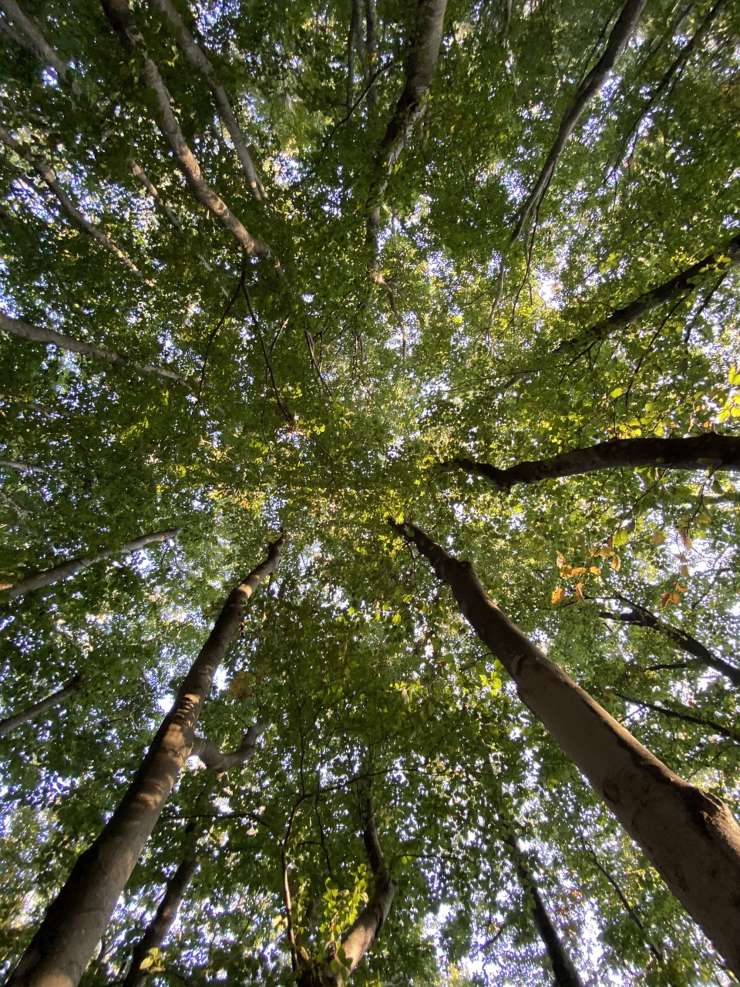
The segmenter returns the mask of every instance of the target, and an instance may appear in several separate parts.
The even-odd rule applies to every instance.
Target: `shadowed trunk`
[[[82,676],[78,674],[61,688],[43,699],[31,705],[22,711],[0,720],[0,738],[6,736],[20,726],[37,718],[48,709],[63,703],[71,696],[78,691],[82,683]]]
[[[364,956],[376,940],[389,914],[397,886],[391,877],[379,843],[372,800],[368,795],[366,803],[366,819],[363,837],[366,853],[374,878],[374,888],[367,903],[342,939],[341,952],[334,960],[334,964],[341,959],[343,967],[342,972],[336,972],[330,968],[330,960],[312,964],[302,969],[297,978],[299,987],[344,987]]]
[[[75,226],[106,249],[125,265],[139,280],[144,278],[135,264],[111,237],[85,216],[75,205],[60,185],[53,169],[47,162],[35,156],[17,141],[12,136],[4,127],[0,126],[0,140],[37,173],[56,198],[62,210]]]
[[[681,649],[696,658],[698,662],[726,676],[736,687],[740,687],[740,669],[714,654],[699,641],[687,632],[663,621],[647,609],[620,595],[620,600],[631,608],[628,612],[599,611],[599,616],[607,620],[618,621],[655,630]]]
[[[61,81],[66,80],[68,70],[67,66],[55,50],[47,41],[42,32],[36,24],[20,7],[16,0],[0,0],[0,10],[3,10],[9,19],[19,30],[18,42],[38,56],[44,63],[52,67]]]
[[[724,802],[684,781],[661,762],[529,640],[487,596],[471,564],[452,557],[412,523],[393,524],[398,533],[429,560],[438,578],[449,585],[461,610],[481,640],[500,661],[515,682],[519,696],[590,783],[645,852],[673,892],[705,932],[733,971],[740,974],[740,897],[740,829]]]
[[[546,459],[519,463],[506,469],[499,469],[487,463],[464,458],[453,459],[449,465],[457,466],[469,474],[483,477],[499,490],[507,491],[517,483],[535,483],[543,480],[588,473],[611,468],[655,466],[662,468],[693,470],[705,469],[735,471],[740,471],[740,437],[707,432],[701,435],[684,438],[643,438],[611,440],[589,447],[570,450]]]
[[[566,144],[588,104],[600,89],[633,33],[641,16],[646,0],[627,0],[613,28],[603,53],[595,65],[580,84],[560,123],[558,134],[532,190],[522,206],[511,237],[511,242],[517,240],[533,212],[537,211],[544,197],[560,157]]]
[[[120,803],[96,840],[78,859],[66,883],[51,904],[39,929],[7,982],[8,987],[75,987],[84,970],[191,751],[196,723],[211,688],[215,672],[238,635],[244,610],[253,592],[276,568],[283,540],[282,536],[269,547],[268,555],[229,595],[206,642],[178,690],[174,703],[153,740],[136,775]]]
[[[187,827],[186,834],[189,838],[182,861],[166,884],[165,893],[152,919],[142,937],[133,949],[131,965],[121,987],[142,987],[148,975],[147,969],[142,967],[150,952],[162,946],[177,916],[198,863],[194,838],[195,822]],[[220,773],[248,762],[254,756],[257,741],[266,728],[260,725],[255,725],[246,730],[240,747],[231,752],[222,752],[212,743],[201,737],[194,737],[190,754],[199,757],[210,771]]]
[[[55,345],[61,349],[86,355],[117,365],[127,366],[143,374],[150,374],[174,381],[185,386],[189,386],[187,380],[174,371],[165,367],[136,363],[124,354],[72,338],[50,329],[37,327],[18,319],[12,318],[0,310],[0,330],[7,332],[29,341]]]
[[[176,528],[144,535],[119,547],[106,550],[87,557],[76,558],[23,579],[10,588],[0,593],[0,599],[15,599],[25,594],[51,585],[71,577],[100,561],[110,558],[130,554],[152,543],[164,541],[176,537],[180,529]]]
[[[423,113],[439,56],[447,0],[417,0],[415,27],[405,65],[405,84],[378,150],[367,203],[367,239],[373,250],[373,256],[377,255],[377,239],[380,220],[380,213],[391,172],[404,150],[415,124]],[[368,29],[372,19],[374,30],[374,20],[368,7]]]
[[[247,255],[266,256],[271,253],[267,244],[252,236],[241,222],[203,177],[199,164],[185,139],[173,110],[172,100],[158,67],[148,53],[142,36],[133,25],[128,0],[102,0],[104,12],[127,52],[137,51],[141,58],[143,79],[154,98],[155,107],[154,111],[155,121],[174,154],[175,160],[194,196],[233,236]]]
[[[648,290],[629,303],[613,312],[578,335],[565,340],[556,347],[555,354],[581,346],[587,347],[606,338],[619,329],[626,327],[659,305],[677,300],[699,287],[707,275],[715,275],[719,272],[727,270],[740,262],[740,235],[736,235],[732,240],[669,280]]]
[[[199,46],[185,24],[179,13],[169,0],[150,0],[168,22],[175,36],[179,48],[190,65],[204,77],[212,93],[220,116],[233,142],[235,150],[253,196],[260,202],[265,198],[264,189],[258,176],[244,137],[238,124],[226,91],[217,80],[214,67],[204,50]]]

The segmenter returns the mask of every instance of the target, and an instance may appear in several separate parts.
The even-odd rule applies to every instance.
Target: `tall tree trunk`
[[[233,236],[247,255],[269,256],[270,250],[267,244],[254,237],[203,177],[200,165],[186,141],[174,112],[172,100],[158,67],[148,53],[142,36],[133,24],[128,0],[101,0],[105,14],[127,51],[138,51],[142,61],[143,79],[153,95],[155,107],[154,114],[158,127],[170,146],[178,166],[182,172],[194,196]]]
[[[647,0],[626,0],[619,16],[613,28],[603,53],[597,62],[580,84],[560,123],[558,134],[532,190],[521,207],[511,238],[511,242],[517,240],[530,217],[540,206],[564,148],[575,127],[592,98],[600,89],[634,31]]]
[[[530,900],[533,919],[546,950],[553,972],[556,987],[584,987],[580,978],[550,917],[526,859],[514,834],[510,832],[506,839],[524,893]]]
[[[77,692],[82,683],[82,676],[78,674],[61,688],[43,699],[31,705],[22,711],[0,720],[0,738],[6,736],[20,726],[37,718],[47,710],[64,702],[71,696]]]
[[[119,547],[110,549],[85,557],[74,558],[58,565],[25,578],[0,594],[0,599],[15,599],[25,594],[51,585],[71,577],[100,561],[113,557],[130,554],[152,543],[164,541],[176,537],[180,529],[174,528],[141,536]]]
[[[740,262],[740,233],[722,247],[710,253],[697,262],[667,281],[648,290],[622,307],[617,309],[576,336],[566,339],[557,346],[555,353],[596,343],[606,338],[619,329],[624,328],[661,304],[678,300],[697,288],[709,274],[715,275],[719,271],[726,271]]]
[[[189,387],[188,381],[176,372],[165,367],[143,364],[132,361],[126,355],[73,338],[50,329],[37,327],[8,315],[0,310],[0,330],[7,332],[29,341],[55,345],[61,349],[86,355],[117,365],[128,366],[141,373],[155,375]]]
[[[390,911],[397,886],[391,877],[379,843],[372,800],[369,794],[366,800],[366,817],[363,839],[369,864],[374,876],[374,888],[367,903],[342,939],[343,969],[339,974],[329,968],[330,960],[307,965],[299,972],[298,987],[343,987],[378,937]]]
[[[714,670],[727,677],[736,687],[740,688],[740,669],[714,654],[698,640],[687,632],[661,620],[649,610],[620,595],[618,599],[630,607],[629,611],[616,612],[610,611],[599,611],[599,616],[605,619],[653,629],[683,650],[694,657],[703,665]]]
[[[250,191],[259,202],[265,198],[264,190],[253,162],[245,139],[238,124],[225,89],[218,82],[213,64],[187,28],[181,16],[170,0],[149,0],[170,24],[180,49],[190,65],[204,77],[213,95],[220,116],[233,142],[236,153],[248,182]]]
[[[45,63],[54,69],[60,81],[65,81],[68,73],[68,67],[55,50],[47,41],[42,32],[33,20],[27,16],[15,0],[0,0],[0,9],[4,11],[8,18],[19,30],[19,42],[29,49]]]
[[[76,227],[102,246],[124,264],[139,280],[144,277],[136,265],[111,237],[82,213],[75,205],[59,183],[52,167],[44,160],[32,154],[14,138],[4,127],[0,126],[0,140],[37,173],[56,198],[62,210]]]
[[[447,0],[418,0],[415,26],[405,65],[405,84],[378,150],[367,203],[367,238],[373,250],[373,256],[377,256],[377,239],[380,220],[380,211],[393,167],[400,158],[415,125],[423,112],[438,60],[442,37]]]
[[[508,491],[517,483],[535,483],[544,480],[614,468],[656,466],[663,468],[694,470],[708,469],[717,470],[740,471],[740,437],[709,432],[685,438],[640,438],[611,440],[588,447],[573,449],[543,460],[521,462],[506,469],[500,469],[487,463],[459,457],[449,464],[459,467],[469,474],[483,477],[499,490]]]
[[[191,751],[196,723],[211,688],[215,672],[238,634],[245,607],[254,591],[276,568],[283,540],[282,536],[269,547],[268,555],[229,595],[205,644],[179,688],[174,703],[153,740],[137,773],[120,803],[96,840],[78,859],[65,885],[51,904],[39,929],[7,982],[8,987],[75,987],[84,970]]]
[[[685,782],[662,763],[530,641],[486,595],[471,564],[452,557],[415,525],[406,521],[393,527],[428,559],[439,579],[448,584],[470,625],[515,681],[519,696],[610,807],[630,835],[640,844],[672,891],[707,934],[735,974],[740,972],[740,828],[723,801]]]
[[[152,950],[162,946],[176,918],[198,864],[194,835],[195,823],[191,822],[186,831],[186,846],[183,858],[173,875],[166,883],[164,895],[151,921],[133,950],[131,965],[121,987],[142,987],[149,973],[143,965]],[[231,752],[223,752],[214,744],[204,738],[194,737],[190,755],[197,755],[211,772],[219,774],[248,762],[254,756],[257,741],[265,729],[262,725],[253,725],[245,733],[239,748]],[[212,788],[208,785],[204,795]]]

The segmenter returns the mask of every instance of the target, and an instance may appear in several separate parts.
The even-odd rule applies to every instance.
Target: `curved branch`
[[[650,438],[618,439],[567,451],[546,459],[522,462],[506,469],[500,469],[487,463],[459,457],[442,465],[458,467],[469,474],[483,477],[499,490],[506,491],[518,483],[535,483],[544,480],[615,468],[655,466],[672,469],[695,470],[707,469],[729,471],[740,471],[740,437],[708,432],[701,435],[683,438]]]
[[[194,736],[191,756],[196,756],[201,760],[208,770],[220,773],[228,770],[236,766],[240,766],[246,763],[254,756],[258,739],[267,728],[258,724],[249,727],[243,736],[240,746],[231,752],[221,751],[216,744],[203,737]]]

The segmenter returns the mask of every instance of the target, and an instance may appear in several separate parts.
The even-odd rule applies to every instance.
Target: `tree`
[[[678,987],[733,982],[732,852],[715,860],[737,796],[738,363],[736,350],[732,10],[724,0],[577,3],[335,0],[284,4],[0,0],[0,309],[0,681],[0,720],[39,715],[3,736],[0,973],[14,983],[101,986],[144,976],[148,985],[283,984],[309,980],[444,987],[552,981]],[[480,639],[418,548],[389,526],[410,517],[447,557],[471,560],[489,603],[519,627],[532,661],[514,667],[497,631]],[[269,532],[289,532],[277,569],[246,607],[227,604],[230,645],[202,646]],[[177,525],[178,534],[133,552],[131,538]],[[247,758],[253,725],[266,725],[258,757]],[[199,652],[208,668],[191,691],[190,664]],[[634,814],[644,788],[666,796]],[[718,874],[707,895],[700,862]],[[709,820],[706,840],[689,808]]]

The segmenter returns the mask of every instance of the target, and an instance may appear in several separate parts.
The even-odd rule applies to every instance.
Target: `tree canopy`
[[[598,724],[677,795],[706,842],[716,812],[738,807],[738,546],[740,375],[733,273],[740,256],[735,207],[737,93],[732,6],[723,0],[413,0],[101,0],[0,0],[0,570],[1,694],[0,969],[16,985],[416,985],[730,985],[740,973],[737,900],[705,921],[680,875],[694,844],[672,842],[678,878],[647,836],[656,798],[628,811],[633,780],[546,689],[542,704],[520,673],[523,661],[608,717]],[[740,874],[740,841],[721,823],[727,871]]]

